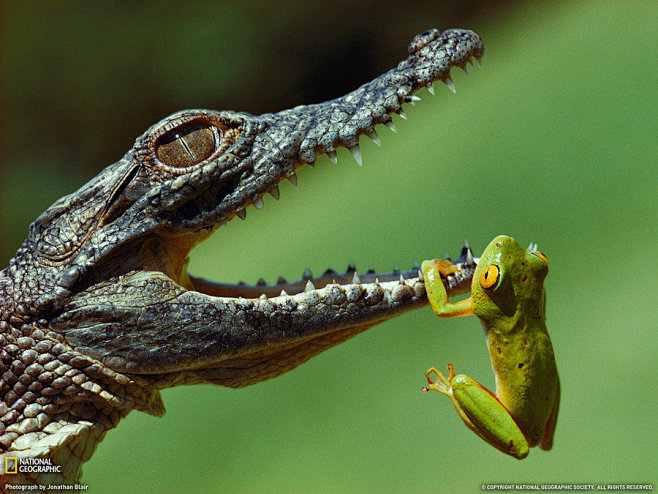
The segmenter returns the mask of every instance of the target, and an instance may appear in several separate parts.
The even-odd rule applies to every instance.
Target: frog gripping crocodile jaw
[[[335,163],[339,146],[349,149],[357,163],[363,162],[358,142],[363,133],[380,145],[375,126],[382,123],[396,132],[391,113],[403,115],[402,104],[420,100],[411,93],[440,80],[451,86],[450,69],[481,58],[484,49],[480,38],[470,30],[432,30],[416,36],[409,46],[409,56],[396,67],[346,95],[329,101],[258,116],[228,111],[186,110],[173,114],[149,128],[123,157],[75,192],[60,199],[34,221],[27,238],[0,277],[0,481],[24,484],[74,482],[80,478],[82,464],[89,459],[105,434],[133,409],[159,416],[165,412],[158,390],[182,384],[211,383],[233,387],[250,385],[277,376],[374,325],[428,303],[419,270],[358,274],[352,266],[343,274],[328,271],[317,278],[307,272],[301,281],[251,285],[218,283],[187,275],[188,251],[234,217],[245,219],[249,204],[263,210],[263,194],[279,199],[278,185],[284,178],[296,184],[295,170],[325,154]],[[5,458],[48,458],[60,472],[5,475]],[[467,291],[476,261],[471,255],[445,283],[450,295]]]

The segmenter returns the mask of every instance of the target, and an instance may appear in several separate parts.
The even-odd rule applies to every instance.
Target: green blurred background
[[[494,379],[477,319],[438,320],[428,308],[378,326],[275,380],[240,390],[206,386],[183,387],[162,392],[169,413],[160,419],[134,411],[104,441],[82,472],[90,492],[472,492],[483,483],[656,482],[656,256],[657,246],[656,4],[652,2],[357,2],[188,2],[4,2],[2,9],[1,53],[0,256],[3,267],[26,235],[29,223],[55,199],[72,191],[122,155],[148,126],[177,109],[196,107],[265,112],[339,96],[406,58],[406,45],[415,34],[431,27],[469,27],[483,36],[486,47],[482,70],[453,71],[457,96],[438,83],[435,98],[420,90],[421,105],[405,108],[409,121],[394,117],[400,135],[381,130],[382,149],[362,139],[364,166],[360,169],[344,149],[335,168],[325,157],[299,173],[299,187],[283,184],[279,203],[268,197],[262,214],[250,207],[246,222],[234,222],[193,251],[191,273],[231,281],[299,277],[304,269],[342,268],[353,258],[359,268],[384,270],[459,250],[465,236],[478,252],[498,233],[513,235],[524,245],[534,240],[549,257],[548,320],[562,381],[562,402],[553,451],[534,450],[521,462],[500,454],[466,429],[446,398],[420,393],[425,369],[450,362],[491,388]]]

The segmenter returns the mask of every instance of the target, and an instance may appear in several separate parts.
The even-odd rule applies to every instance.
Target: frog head
[[[536,245],[531,244],[527,250],[522,248],[514,238],[502,235],[492,240],[483,253],[474,274],[471,289],[474,313],[485,323],[502,318],[513,318],[518,314],[543,318],[545,311],[545,295],[543,283],[548,271],[548,262],[546,256],[537,250]]]

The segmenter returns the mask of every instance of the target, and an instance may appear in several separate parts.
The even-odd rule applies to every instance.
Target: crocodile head
[[[409,46],[409,56],[395,68],[345,96],[330,101],[258,116],[227,111],[187,110],[173,114],[149,128],[123,157],[74,193],[56,202],[31,225],[28,237],[0,278],[2,301],[1,333],[4,368],[19,362],[0,384],[6,416],[15,427],[0,432],[1,449],[50,456],[66,443],[94,433],[94,443],[133,407],[154,414],[164,413],[158,390],[172,385],[204,382],[240,387],[274,377],[371,326],[426,303],[424,287],[417,268],[407,272],[357,274],[353,268],[340,275],[331,271],[316,279],[309,276],[298,282],[251,286],[215,283],[186,274],[189,249],[235,218],[245,219],[249,205],[262,209],[264,193],[279,198],[278,184],[285,179],[296,182],[296,170],[325,154],[335,161],[337,147],[347,147],[360,164],[359,138],[363,133],[378,142],[375,125],[383,124],[394,130],[391,113],[404,115],[401,104],[415,101],[414,91],[440,80],[452,87],[450,69],[481,58],[484,49],[479,37],[469,30],[431,30],[416,36]],[[453,277],[445,281],[450,294],[467,291],[475,262],[466,250]],[[80,470],[72,465],[70,478],[77,478]],[[92,454],[84,451],[77,456],[79,462]]]

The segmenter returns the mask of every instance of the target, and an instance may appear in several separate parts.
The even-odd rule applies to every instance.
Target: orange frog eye
[[[538,252],[532,252],[532,254],[536,256],[542,260],[547,264],[548,264],[548,262],[547,258],[544,253]]]
[[[495,288],[500,278],[500,271],[497,265],[492,264],[486,267],[481,273],[479,278],[479,282],[483,289],[488,290]]]

